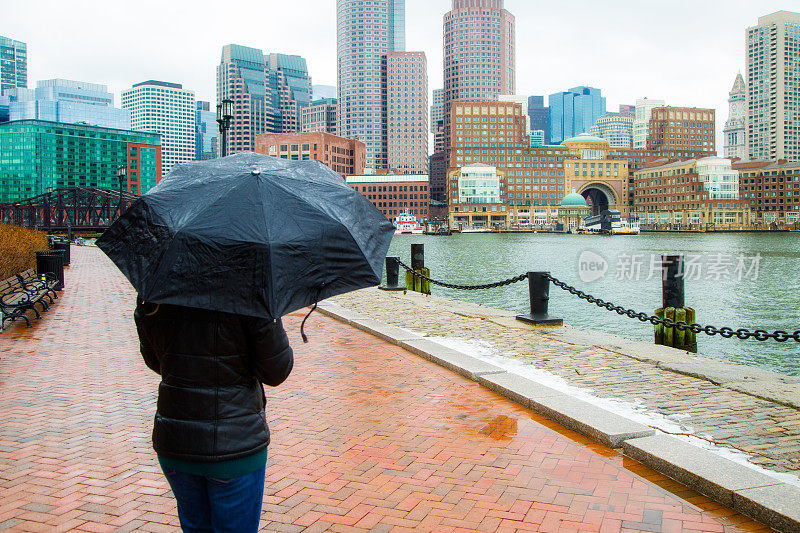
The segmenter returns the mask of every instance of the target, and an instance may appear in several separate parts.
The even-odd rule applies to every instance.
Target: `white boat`
[[[424,229],[412,214],[406,212],[399,214],[395,221],[395,225],[396,229],[395,234],[424,234]]]
[[[622,219],[619,211],[613,210],[604,210],[601,214],[593,216],[587,217],[584,221],[582,226],[578,228],[578,233],[617,235],[638,235],[640,232],[639,222],[638,218],[630,220]]]
[[[461,229],[461,233],[482,233],[491,232],[493,231],[489,228],[483,227],[474,227],[470,228],[467,228]]]

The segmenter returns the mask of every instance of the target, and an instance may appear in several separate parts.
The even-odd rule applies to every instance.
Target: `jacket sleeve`
[[[248,340],[254,372],[259,381],[270,386],[277,386],[287,379],[293,367],[293,352],[289,344],[287,336],[280,319],[274,321],[270,320],[251,317],[244,317],[244,327]]]
[[[137,306],[134,312],[134,319],[136,326],[137,332],[140,342],[140,352],[147,367],[156,373],[160,375],[160,362],[146,334],[146,328],[145,319],[143,315],[141,303],[137,301]]]

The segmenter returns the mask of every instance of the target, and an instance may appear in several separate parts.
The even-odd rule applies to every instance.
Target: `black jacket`
[[[272,320],[165,304],[155,305],[139,301],[134,315],[143,358],[149,368],[161,375],[153,435],[153,444],[156,451],[163,456],[181,460],[213,462],[244,457],[263,450],[269,444],[269,433],[264,410],[265,397],[261,383],[276,387],[287,378],[293,367],[293,353],[280,320]]]

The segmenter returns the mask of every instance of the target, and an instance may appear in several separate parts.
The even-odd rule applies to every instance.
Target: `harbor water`
[[[396,235],[388,252],[410,265],[410,244],[425,244],[425,266],[430,268],[432,279],[467,285],[498,281],[530,271],[549,271],[553,276],[595,296],[622,306],[650,313],[661,305],[660,255],[664,253],[684,253],[686,306],[696,309],[697,322],[718,327],[793,331],[800,330],[800,233],[646,233],[636,236],[609,236],[532,233],[471,233],[448,236]],[[800,376],[800,343],[790,340],[785,342],[729,339],[698,334],[698,351],[707,356]],[[550,314],[564,319],[565,324],[614,334],[633,339],[653,341],[653,326],[598,307],[551,285],[550,296]],[[473,291],[449,289],[432,284],[432,294],[526,314],[529,310],[527,281],[498,288]]]

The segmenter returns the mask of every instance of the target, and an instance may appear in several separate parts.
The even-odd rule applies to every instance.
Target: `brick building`
[[[583,134],[566,140],[559,146],[530,146],[529,138],[525,133],[525,119],[521,104],[502,102],[460,101],[453,104],[451,112],[453,123],[450,141],[451,148],[445,185],[445,198],[450,214],[459,213],[459,223],[468,226],[475,222],[479,225],[491,223],[483,212],[483,207],[493,207],[481,202],[465,204],[459,201],[460,169],[475,163],[495,167],[499,182],[499,199],[496,218],[505,218],[510,225],[546,225],[558,221],[560,201],[574,189],[585,198],[595,212],[605,208],[617,209],[628,216],[634,203],[634,172],[659,159],[667,158],[680,159],[703,157],[705,152],[685,149],[639,150],[611,148],[607,140]]]
[[[707,155],[716,155],[715,140],[715,109],[710,109],[665,106],[652,109],[647,138],[647,150],[694,150],[703,152]]]
[[[740,174],[740,182],[739,187],[743,198],[749,200],[753,223],[770,225],[775,224],[797,224],[800,217],[800,162],[789,163],[783,162],[755,161],[757,162],[738,162],[733,164],[733,168],[737,169]]]
[[[429,218],[429,206],[428,175],[387,174],[385,175],[358,175],[346,176],[346,182],[355,190],[363,195],[392,222],[402,213],[410,213],[423,225]]]
[[[255,152],[285,159],[298,160],[318,160],[343,176],[364,172],[366,148],[363,142],[353,139],[347,139],[323,132],[309,132],[307,133],[268,134],[261,134],[256,137]]]
[[[749,202],[739,196],[739,172],[731,167],[731,160],[717,157],[706,157],[698,159],[657,163],[635,172],[634,185],[634,211],[643,225],[666,225],[702,228],[709,226],[742,226],[750,223]]]

